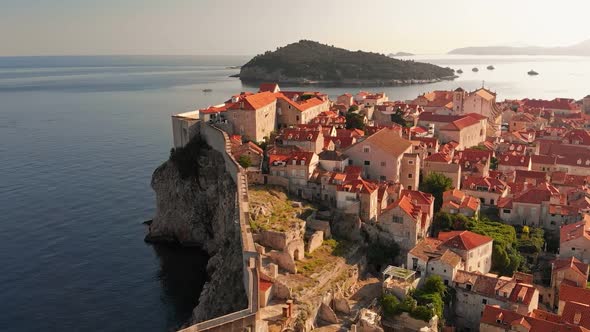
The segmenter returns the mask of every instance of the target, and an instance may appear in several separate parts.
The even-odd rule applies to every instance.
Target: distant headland
[[[479,55],[550,55],[573,56],[590,56],[590,39],[589,39],[582,42],[572,45],[564,47],[540,47],[536,46],[520,47],[497,46],[477,47],[471,47],[459,48],[451,50],[448,54]]]
[[[251,82],[271,81],[280,83],[309,84],[360,85],[393,85],[427,83],[454,78],[454,73],[452,69],[415,61],[394,59],[383,54],[360,51],[352,51],[307,40],[303,40],[281,47],[274,51],[268,51],[253,58],[241,68],[239,76],[242,81]]]
[[[393,57],[406,56],[414,56],[415,54],[407,52],[405,52],[399,51],[401,52],[393,53],[388,54],[389,57]]]

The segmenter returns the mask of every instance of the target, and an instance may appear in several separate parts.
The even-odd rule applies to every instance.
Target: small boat
[[[471,70],[474,72],[478,72],[480,70],[476,67],[475,67]]]
[[[456,72],[459,74],[462,74],[463,73],[462,69],[458,69]]]
[[[492,65],[490,65],[486,67],[488,68],[486,69],[490,70],[494,70],[496,68]]]
[[[203,89],[202,92],[212,92],[212,89],[208,88],[207,89]]]
[[[539,73],[533,70],[530,70],[527,74],[532,76],[539,75]]]

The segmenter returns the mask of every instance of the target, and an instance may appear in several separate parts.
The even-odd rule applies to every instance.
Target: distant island
[[[351,51],[307,40],[302,40],[279,48],[275,51],[268,51],[251,59],[248,63],[242,66],[239,76],[242,81],[249,82],[271,81],[280,83],[309,84],[362,85],[391,85],[425,83],[455,78],[452,68],[444,68],[431,64],[405,60],[394,59],[382,54],[360,51]]]
[[[413,56],[416,54],[405,52],[399,52],[395,53],[391,53],[388,55],[389,57],[404,56]]]
[[[590,39],[570,46],[562,47],[540,47],[536,46],[522,47],[494,46],[484,47],[472,47],[458,48],[450,51],[449,54],[478,55],[545,55],[580,56],[590,56]]]

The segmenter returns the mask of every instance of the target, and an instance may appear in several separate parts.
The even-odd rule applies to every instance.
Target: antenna
[[[485,84],[485,80],[482,80],[482,88],[484,88]]]

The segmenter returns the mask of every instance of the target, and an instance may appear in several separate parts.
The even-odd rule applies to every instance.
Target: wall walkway
[[[206,321],[198,323],[180,331],[180,332],[215,331],[257,331],[261,328],[257,325],[257,314],[259,307],[258,284],[259,258],[255,248],[249,221],[249,206],[247,174],[231,154],[231,144],[227,133],[211,124],[199,121],[199,133],[213,149],[222,153],[226,169],[236,184],[238,193],[237,197],[238,217],[236,221],[240,228],[243,259],[244,284],[248,299],[248,308]]]

